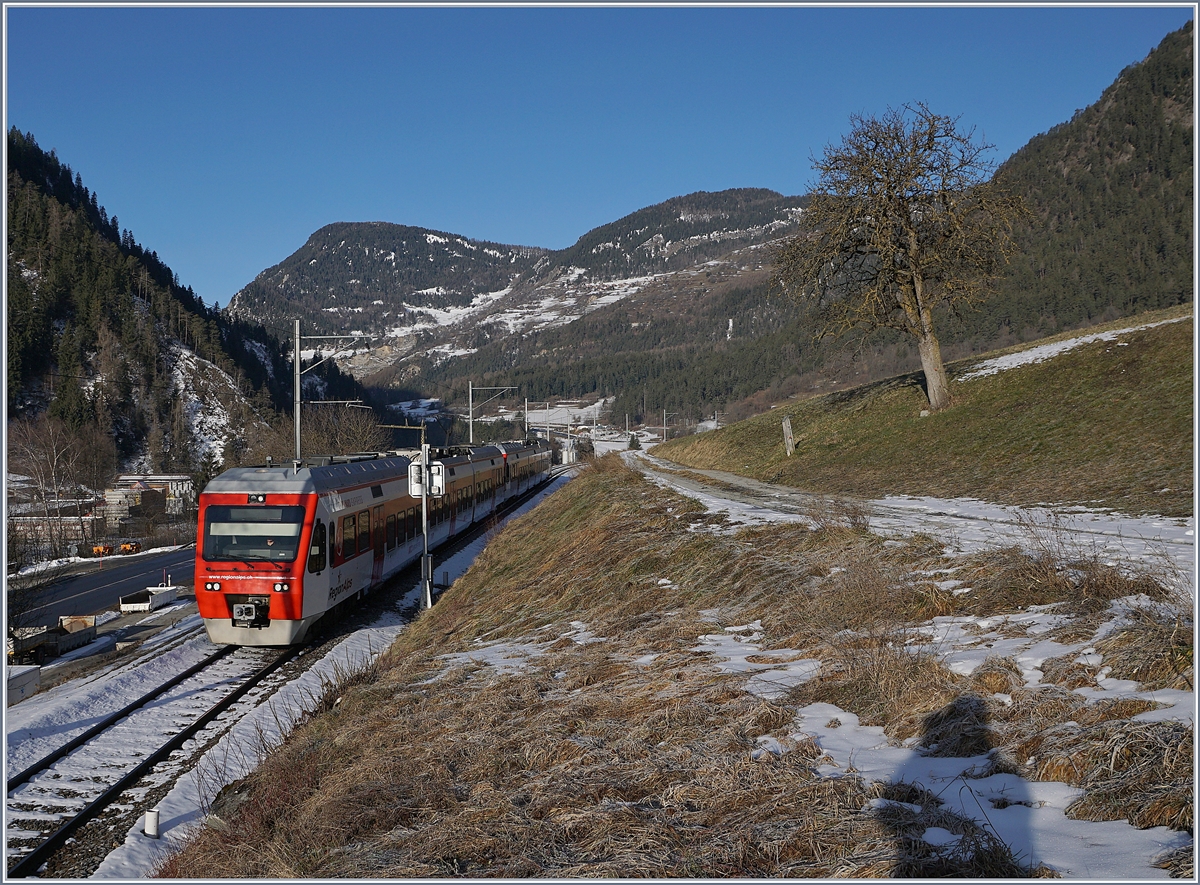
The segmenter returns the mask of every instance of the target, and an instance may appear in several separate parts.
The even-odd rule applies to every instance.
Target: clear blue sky
[[[334,221],[389,221],[504,243],[566,248],[590,229],[676,195],[736,187],[767,187],[789,195],[805,193],[813,177],[809,158],[845,133],[850,113],[875,114],[913,100],[954,116],[996,145],[997,162],[1092,101],[1120,74],[1193,16],[1192,6],[1065,7],[477,8],[343,7],[41,8],[6,6],[6,125],[28,132],[81,175],[100,203],[208,303],[224,303],[243,285],[299,248],[316,229]]]

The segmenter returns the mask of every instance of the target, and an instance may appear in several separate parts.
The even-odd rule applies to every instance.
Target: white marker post
[[[429,554],[428,533],[428,510],[427,505],[429,481],[429,443],[422,443],[422,464],[421,468],[422,478],[421,487],[423,548],[422,569],[423,603],[424,609],[432,608],[432,562]]]
[[[432,607],[431,580],[431,559],[429,555],[428,532],[428,516],[427,501],[429,481],[429,444],[422,442],[420,464],[409,463],[409,496],[416,497],[419,493],[421,500],[421,521],[423,544],[423,554],[421,558],[422,606],[427,609]]]

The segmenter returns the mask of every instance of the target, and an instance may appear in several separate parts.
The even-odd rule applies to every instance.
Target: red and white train
[[[315,458],[296,463],[230,469],[215,477],[200,494],[194,587],[199,610],[212,643],[251,646],[282,646],[302,642],[312,624],[336,606],[360,598],[423,555],[421,498],[409,496],[409,464],[420,460],[420,452],[400,452]],[[430,550],[494,512],[502,503],[549,478],[552,451],[544,441],[530,442],[431,450],[430,464],[440,464],[446,492],[440,497],[427,497],[429,546]]]

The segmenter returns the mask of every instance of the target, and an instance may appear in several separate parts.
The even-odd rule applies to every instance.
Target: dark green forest
[[[996,178],[1024,197],[1035,218],[1015,233],[1021,249],[991,299],[971,322],[974,330],[1003,325],[1046,332],[1188,302],[1193,299],[1193,80],[1192,23],[1166,37],[1144,61],[1128,66],[1097,102],[1028,143],[997,170]]]

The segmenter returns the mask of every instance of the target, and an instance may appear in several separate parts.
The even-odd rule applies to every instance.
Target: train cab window
[[[358,542],[357,546],[359,552],[364,552],[371,547],[371,519],[369,511],[363,511],[358,514]]]
[[[347,560],[356,555],[356,517],[352,515],[343,518],[342,523],[342,556],[343,560]]]
[[[205,509],[202,549],[202,557],[208,561],[250,561],[255,560],[294,561],[300,551],[300,537],[304,519],[304,507],[296,505],[267,507],[261,506],[244,507],[223,505],[210,505]]]
[[[327,564],[326,555],[326,537],[327,533],[326,526],[322,521],[318,520],[314,527],[311,539],[307,570],[311,573],[318,573],[324,570]]]
[[[389,514],[386,519],[386,546],[388,550],[394,549],[396,545],[396,514]]]

